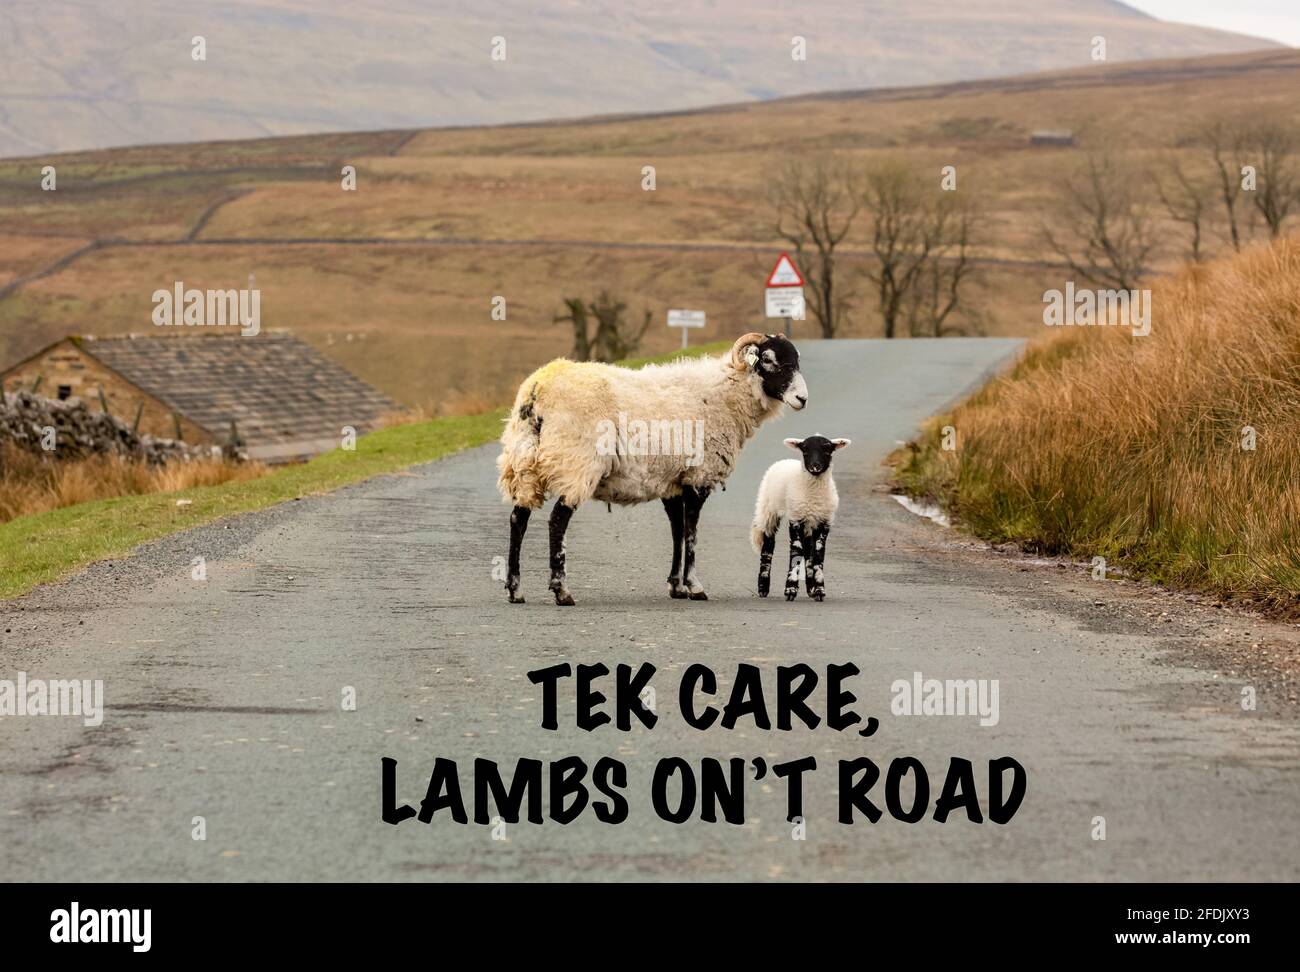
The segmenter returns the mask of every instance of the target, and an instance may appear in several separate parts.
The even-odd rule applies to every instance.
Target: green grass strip
[[[354,451],[337,449],[302,464],[280,467],[257,479],[167,493],[126,496],[86,503],[21,517],[0,526],[0,598],[14,597],[96,561],[122,556],[140,544],[240,513],[262,509],[303,496],[324,493],[370,478],[391,473],[495,440],[500,435],[507,408],[477,415],[446,417],[384,429],[359,438]],[[676,359],[682,351],[622,362],[632,368]],[[722,342],[691,348],[685,356],[697,356],[726,350],[730,344]],[[191,500],[190,504],[177,506],[177,499]]]

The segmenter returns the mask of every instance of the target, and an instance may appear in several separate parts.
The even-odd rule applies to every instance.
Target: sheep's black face
[[[814,435],[804,439],[785,439],[785,444],[801,452],[805,470],[815,477],[824,474],[830,467],[834,451],[851,444],[849,439],[830,439],[820,435]]]
[[[800,372],[800,362],[799,355],[793,343],[782,335],[767,335],[763,342],[754,346],[757,353],[755,371],[761,377],[763,392],[768,398],[784,402],[799,411],[806,405],[808,394],[806,383]]]

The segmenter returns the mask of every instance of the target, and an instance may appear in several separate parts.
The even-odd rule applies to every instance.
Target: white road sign
[[[671,327],[692,328],[701,328],[705,327],[706,315],[704,311],[672,309],[668,311],[667,325]]]
[[[765,302],[766,316],[770,318],[789,318],[797,320],[805,320],[805,303],[803,287],[782,286],[765,288]]]
[[[782,252],[766,279],[765,300],[765,310],[767,318],[805,319],[805,307],[803,291],[804,278],[787,253]]]
[[[690,329],[705,328],[706,315],[704,311],[676,309],[669,309],[667,317],[667,326],[681,328],[682,338],[682,348],[688,348],[688,337]]]

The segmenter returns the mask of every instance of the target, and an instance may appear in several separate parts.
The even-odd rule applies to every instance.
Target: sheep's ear
[[[753,369],[757,362],[757,352],[753,346],[761,343],[766,339],[763,334],[756,332],[751,332],[742,336],[734,343],[729,356],[732,366],[737,370],[744,371]]]
[[[838,438],[832,440],[836,450],[844,448],[851,444],[851,440],[846,438]]]
[[[796,438],[787,438],[783,440],[785,445],[797,451],[802,451],[803,440]]]

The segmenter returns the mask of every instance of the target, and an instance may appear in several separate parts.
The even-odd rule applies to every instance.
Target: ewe
[[[661,498],[671,524],[673,556],[668,582],[672,598],[708,599],[694,568],[699,512],[711,491],[730,476],[741,448],[763,422],[781,412],[783,403],[797,410],[805,406],[808,393],[794,345],[783,336],[749,333],[738,339],[726,356],[676,361],[635,371],[605,364],[555,359],[523,381],[503,433],[498,485],[505,500],[513,504],[506,588],[511,602],[519,603],[520,548],[531,511],[542,506],[549,495],[558,497],[550,517],[550,589],[561,606],[575,603],[566,585],[564,535],[575,508],[590,499],[627,506]],[[702,441],[687,443],[693,429]]]
[[[824,598],[824,558],[829,529],[838,505],[838,496],[830,469],[833,453],[851,444],[849,439],[833,439],[815,435],[805,439],[787,438],[784,444],[802,453],[802,460],[782,460],[769,467],[760,484],[751,535],[754,548],[760,552],[758,591],[760,598],[768,595],[776,532],[783,517],[789,520],[790,560],[785,589],[786,600],[794,600],[798,594],[800,574],[805,575],[808,595],[821,602]]]

